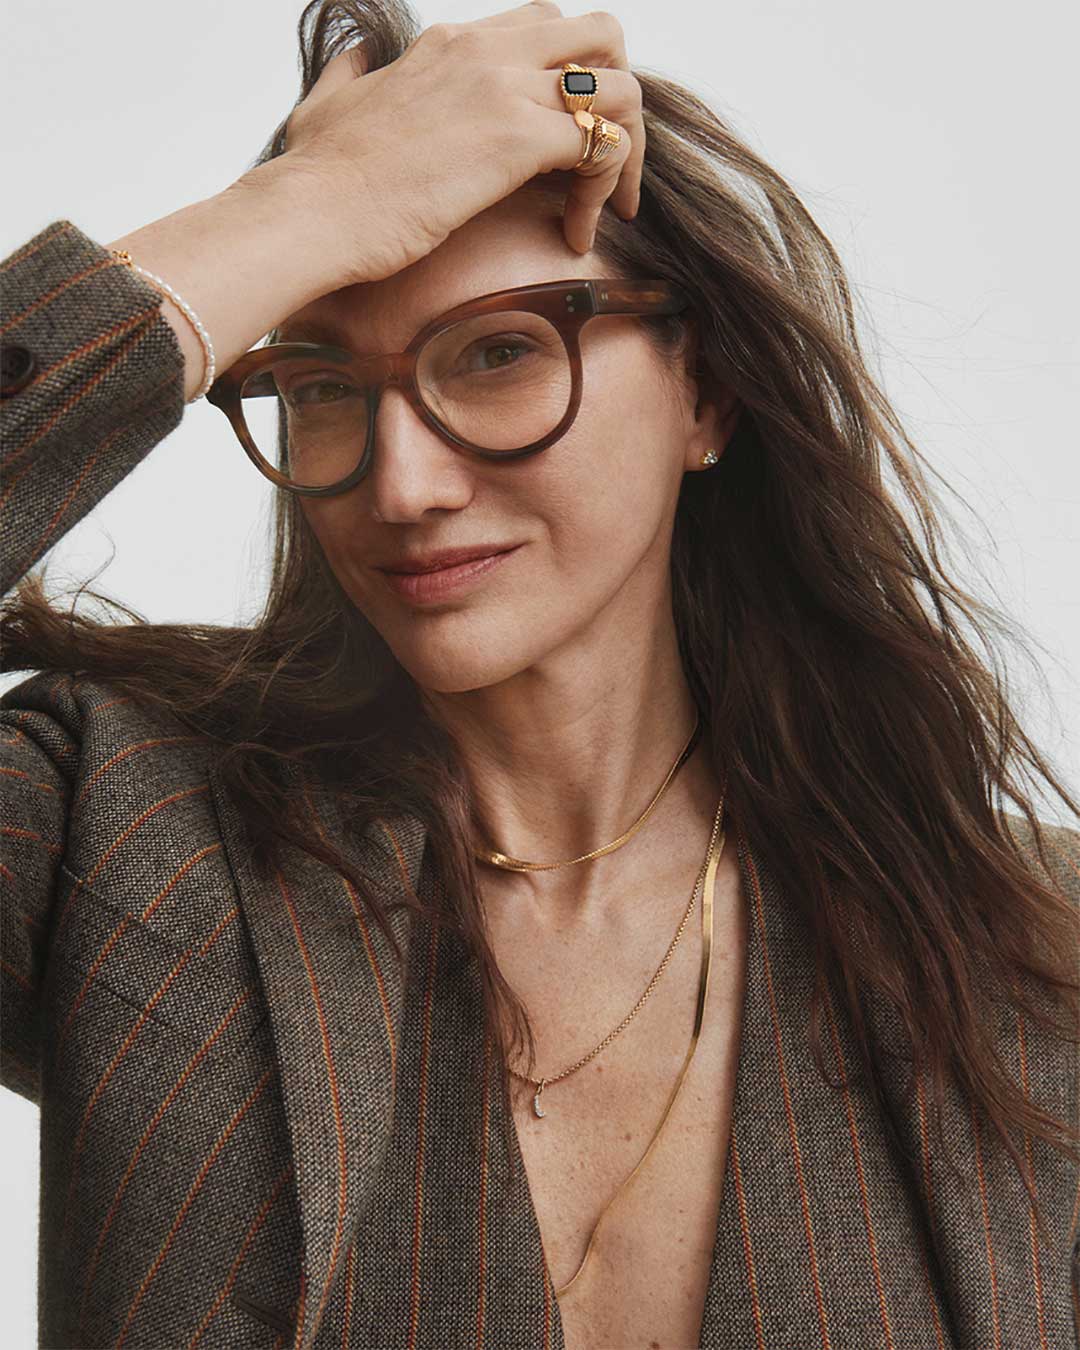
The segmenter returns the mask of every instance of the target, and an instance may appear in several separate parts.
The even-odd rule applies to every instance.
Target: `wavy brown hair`
[[[1009,1135],[1010,1126],[1043,1139],[1080,1162],[1080,1130],[1038,1108],[1005,1072],[992,1047],[991,989],[1050,1031],[1076,1044],[1080,1002],[1075,973],[1080,927],[1074,906],[1055,883],[1034,801],[1041,782],[1078,817],[1080,809],[1013,716],[994,648],[998,633],[1017,639],[1016,627],[954,584],[941,561],[941,514],[928,485],[925,464],[865,364],[842,263],[793,189],[692,92],[638,68],[648,140],[640,212],[630,224],[602,215],[595,247],[610,275],[670,279],[695,296],[702,392],[713,382],[732,388],[743,405],[738,430],[716,470],[684,476],[671,545],[674,613],[685,671],[706,726],[708,750],[727,775],[729,812],[749,838],[761,841],[786,898],[803,911],[814,940],[815,988],[809,1029],[816,1067],[827,1082],[819,1025],[824,990],[832,988],[848,1007],[866,1077],[885,1121],[889,1118],[861,1002],[871,990],[897,1009],[911,1043],[913,1073],[930,1075],[938,1125],[949,1075],[1002,1139],[1042,1223],[1036,1190]],[[395,901],[457,928],[479,963],[485,1015],[497,1045],[500,1089],[510,1100],[509,1062],[535,1063],[529,1016],[500,973],[488,942],[472,846],[474,821],[469,788],[452,738],[426,714],[416,685],[336,581],[292,493],[278,493],[269,592],[251,627],[151,624],[112,600],[124,621],[111,624],[51,607],[38,575],[27,576],[2,611],[3,669],[61,669],[110,682],[211,737],[259,865],[274,866],[283,840],[323,860],[354,882],[400,958],[381,900],[313,825],[304,786],[308,774],[332,785],[359,824],[400,809],[418,816],[430,832],[441,900],[428,907],[412,894]],[[401,56],[421,29],[400,0],[312,0],[299,19],[302,99],[329,58],[363,36],[372,71]],[[635,320],[673,370],[685,349],[687,314]],[[555,211],[565,197],[569,174],[547,174],[526,186]],[[254,163],[284,152],[284,120]],[[1042,1006],[1046,996],[1069,1017],[1063,1026]]]

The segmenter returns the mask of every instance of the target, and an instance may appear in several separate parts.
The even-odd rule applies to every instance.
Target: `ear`
[[[709,380],[707,389],[703,388],[705,372],[701,358],[697,323],[690,320],[685,358],[687,383],[686,388],[688,404],[692,404],[691,427],[686,446],[684,471],[703,471],[712,466],[702,462],[709,451],[718,457],[722,456],[733,436],[742,408],[741,402],[730,387]]]

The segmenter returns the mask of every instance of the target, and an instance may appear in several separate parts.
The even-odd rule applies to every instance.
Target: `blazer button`
[[[32,380],[37,372],[37,363],[33,352],[24,346],[9,342],[0,342],[0,398],[6,398],[20,391]]]

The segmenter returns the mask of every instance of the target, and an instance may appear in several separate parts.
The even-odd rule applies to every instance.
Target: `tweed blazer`
[[[391,918],[409,961],[402,972],[358,893],[338,873],[294,849],[267,892],[245,852],[236,808],[218,778],[207,743],[100,682],[47,670],[30,674],[0,699],[3,864],[2,1083],[41,1108],[39,1345],[51,1347],[488,1347],[559,1350],[565,1337],[520,1151],[513,1185],[475,963],[460,941],[401,909]],[[947,1135],[964,1167],[958,1176],[931,1149],[924,1085],[906,1096],[901,1025],[888,1005],[867,999],[873,1042],[885,1070],[894,1140],[855,1069],[854,1037],[841,1007],[827,1005],[833,1089],[816,1073],[807,1036],[810,939],[770,871],[767,839],[750,839],[733,824],[748,919],[747,974],[732,1128],[699,1344],[741,1350],[1076,1350],[1078,1167],[1039,1141],[1024,1139],[1053,1239],[1039,1244],[1027,1197],[1003,1150],[956,1096],[948,1100]],[[53,222],[0,265],[5,297],[2,520],[4,592],[181,422],[184,358],[154,289],[66,219]],[[316,799],[322,827],[385,895],[436,895],[423,824],[394,815],[363,831],[350,828],[327,791]],[[1032,1099],[1070,1121],[1078,1118],[1077,1050],[1004,1010],[995,1029],[1000,1057]],[[1054,877],[1080,905],[1080,834],[1053,827]]]

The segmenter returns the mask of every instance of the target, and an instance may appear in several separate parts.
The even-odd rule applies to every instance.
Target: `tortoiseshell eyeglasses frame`
[[[404,351],[361,358],[343,347],[303,342],[276,342],[247,351],[213,382],[205,398],[224,412],[246,453],[261,473],[285,491],[312,497],[334,496],[352,488],[366,476],[373,456],[375,420],[383,387],[393,384],[402,390],[416,414],[451,446],[488,460],[512,461],[539,453],[563,436],[573,423],[581,403],[583,376],[579,337],[582,328],[593,318],[601,315],[656,316],[681,312],[692,305],[688,293],[673,283],[663,280],[576,278],[496,291],[457,306],[428,323],[413,338]],[[495,313],[501,310],[527,311],[545,317],[560,333],[569,358],[572,382],[569,404],[559,423],[542,439],[513,451],[495,451],[471,444],[442,424],[422,399],[415,375],[419,348],[444,329],[465,318]],[[279,396],[276,385],[267,367],[282,358],[308,358],[327,361],[363,378],[368,406],[368,438],[358,465],[344,478],[328,486],[297,485],[260,455],[245,423],[241,396]]]

